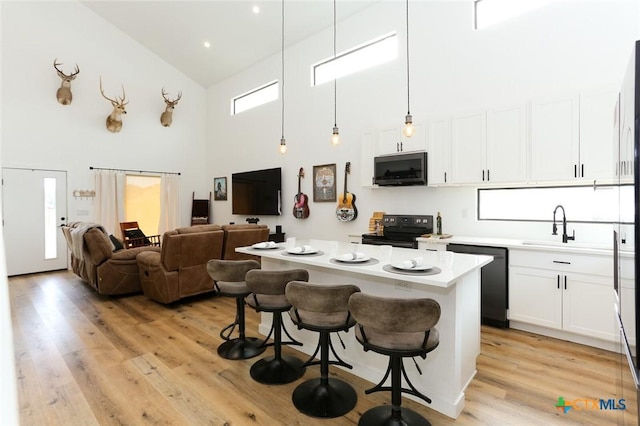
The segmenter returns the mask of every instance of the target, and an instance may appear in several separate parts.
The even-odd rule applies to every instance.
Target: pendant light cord
[[[410,90],[409,67],[409,11],[408,0],[406,0],[406,47],[407,51],[406,55],[407,67],[407,104],[408,110],[407,114],[410,115]]]
[[[282,87],[281,85],[282,93],[282,100],[281,104],[282,108],[282,139],[284,139],[284,128],[285,106],[285,98],[284,94],[285,84],[285,60],[284,56],[285,42],[285,9],[284,0],[282,0],[282,16],[281,23],[282,27],[281,31],[282,37],[281,63],[282,67]]]
[[[336,58],[336,0],[334,0],[333,5],[333,21],[334,26],[333,31],[333,45],[334,61]],[[337,127],[337,85],[336,78],[334,78],[334,127]]]

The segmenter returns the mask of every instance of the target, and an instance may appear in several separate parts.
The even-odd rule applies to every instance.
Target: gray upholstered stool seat
[[[285,384],[296,380],[304,374],[305,370],[304,362],[296,357],[282,354],[282,345],[302,345],[294,340],[283,325],[282,320],[282,313],[287,311],[292,307],[285,295],[286,285],[291,281],[308,281],[309,273],[303,269],[290,269],[286,270],[252,270],[247,273],[245,278],[247,285],[251,292],[245,299],[247,304],[251,306],[259,312],[272,312],[272,324],[271,329],[262,346],[274,346],[274,356],[266,357],[254,363],[250,370],[251,377],[258,382],[268,384]],[[289,337],[289,341],[282,342],[282,330]],[[272,334],[273,334],[273,343],[267,343]]]
[[[248,271],[260,268],[260,264],[254,260],[222,260],[214,259],[207,262],[207,271],[214,281],[215,289],[220,296],[236,298],[236,320],[221,330],[220,335],[226,341],[218,347],[218,354],[222,357],[228,359],[247,359],[258,355],[264,352],[266,348],[262,344],[262,340],[254,337],[245,337],[245,323],[244,298],[251,293],[245,282],[245,276]],[[239,337],[232,339],[230,337],[237,325]]]
[[[357,395],[354,389],[347,383],[336,378],[329,378],[329,364],[339,365],[349,368],[353,367],[339,358],[331,342],[330,333],[342,331],[346,331],[355,325],[355,321],[349,312],[348,303],[350,296],[361,290],[355,285],[330,285],[291,281],[286,288],[286,296],[292,306],[289,312],[292,320],[299,328],[319,332],[319,340],[318,347],[305,365],[311,365],[320,364],[321,377],[305,381],[296,388],[292,396],[293,403],[299,411],[310,416],[324,418],[332,418],[341,416],[352,410],[355,406],[357,401]],[[329,349],[333,354],[335,361],[329,361]],[[314,361],[316,355],[320,350],[320,361]]]
[[[380,383],[364,392],[367,394],[379,391],[391,391],[392,400],[391,407],[387,405],[372,408],[362,415],[359,422],[360,426],[399,425],[425,426],[430,424],[424,417],[412,410],[401,407],[402,393],[408,393],[431,403],[431,399],[419,392],[408,379],[403,363],[403,358],[419,356],[423,358],[438,346],[440,336],[435,328],[441,313],[440,306],[434,299],[409,299],[387,298],[360,293],[354,293],[349,300],[349,308],[357,323],[355,330],[356,339],[362,344],[365,351],[369,350],[389,356],[389,364],[386,372]],[[408,388],[402,388],[402,377],[404,377]],[[391,374],[391,386],[384,385]]]

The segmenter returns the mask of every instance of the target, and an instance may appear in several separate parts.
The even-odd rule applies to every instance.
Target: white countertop
[[[235,250],[239,252],[306,265],[311,265],[358,274],[377,276],[389,279],[445,288],[455,285],[456,281],[467,274],[491,262],[492,256],[467,255],[444,251],[417,251],[413,249],[400,248],[394,247],[390,259],[385,255],[384,250],[381,246],[367,245],[358,245],[358,250],[379,262],[372,265],[363,265],[344,263],[331,263],[330,259],[348,253],[354,252],[354,247],[352,243],[321,240],[310,240],[308,241],[298,241],[295,246],[308,245],[321,251],[323,255],[291,255],[286,252],[284,243],[279,244],[276,249],[256,249],[249,247],[240,247]],[[388,272],[382,268],[386,264],[404,261],[421,256],[423,263],[442,269],[440,273],[432,275],[411,275]]]
[[[417,241],[428,245],[433,244],[437,249],[437,245],[460,244],[499,247],[503,247],[511,249],[517,249],[537,251],[545,251],[568,252],[582,254],[612,255],[612,244],[608,244],[584,243],[572,241],[565,243],[560,241],[526,240],[502,238],[494,238],[459,236],[452,236],[454,237],[440,239],[436,237],[426,238],[418,237]],[[621,256],[626,257],[632,257],[633,253],[632,249],[627,249],[620,252]]]

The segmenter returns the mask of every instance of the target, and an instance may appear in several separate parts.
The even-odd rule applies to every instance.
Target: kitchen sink
[[[524,240],[526,241],[522,241],[522,245],[527,246],[554,247],[564,248],[571,249],[589,249],[608,250],[612,250],[612,244],[584,243],[572,241],[565,243],[558,241],[529,240]]]

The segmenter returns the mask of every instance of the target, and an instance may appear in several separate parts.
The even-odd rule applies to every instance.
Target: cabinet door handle
[[[579,177],[577,175],[577,166],[578,165],[574,164],[574,178],[575,178]]]
[[[490,170],[487,170],[487,181],[490,181]]]
[[[396,147],[397,152],[401,151],[400,150],[400,144],[398,143],[397,142]]]
[[[560,275],[557,275],[557,289],[560,289]]]
[[[581,177],[584,177],[584,164],[582,164],[581,167]]]
[[[567,277],[565,274],[564,279],[564,290],[568,289],[567,288]]]
[[[554,260],[553,263],[562,264],[571,264],[571,262],[567,261],[560,261]]]
[[[444,182],[447,183],[447,172],[444,172]]]
[[[482,170],[482,181],[485,181],[485,172],[486,171]]]

